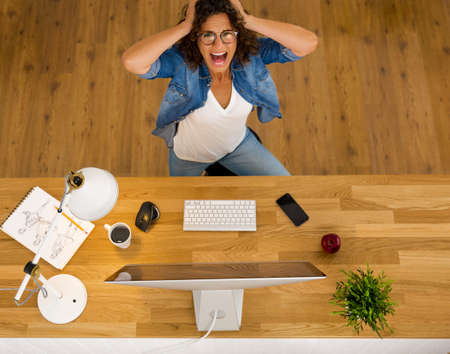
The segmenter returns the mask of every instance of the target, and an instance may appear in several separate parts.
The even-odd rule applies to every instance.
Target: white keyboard
[[[183,231],[256,231],[256,204],[255,200],[185,200],[184,205],[184,210]]]

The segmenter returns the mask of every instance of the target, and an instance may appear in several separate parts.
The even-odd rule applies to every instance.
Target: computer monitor
[[[156,264],[126,265],[105,280],[105,283],[177,290],[191,290],[193,295],[196,323],[199,331],[207,331],[211,323],[214,310],[219,311],[214,329],[227,331],[240,329],[242,316],[243,294],[244,289],[286,284],[326,278],[326,275],[309,262],[301,261],[283,261],[281,262],[224,263],[172,264]]]

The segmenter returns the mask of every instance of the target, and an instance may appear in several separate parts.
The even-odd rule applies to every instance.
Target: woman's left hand
[[[233,6],[244,19],[244,21],[247,15],[242,5],[240,0],[229,0],[230,2]]]

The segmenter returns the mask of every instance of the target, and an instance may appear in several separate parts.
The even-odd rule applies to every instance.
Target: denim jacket
[[[177,47],[173,46],[161,54],[161,55],[151,66],[148,72],[138,76],[144,79],[171,78],[167,91],[161,104],[155,129],[152,134],[163,138],[169,148],[173,147],[173,140],[176,133],[177,123],[183,120],[188,114],[204,105],[207,98],[207,94],[211,84],[211,77],[204,62],[195,72],[189,69]],[[260,47],[258,55],[250,55],[250,62],[244,65],[233,59],[230,69],[233,85],[242,97],[257,108],[258,119],[262,122],[269,122],[275,117],[281,118],[278,98],[275,85],[265,64],[276,63],[284,63],[297,60],[301,58],[295,55],[292,51],[273,40],[268,38],[260,38]]]

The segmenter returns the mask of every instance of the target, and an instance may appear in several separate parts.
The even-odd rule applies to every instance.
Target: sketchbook
[[[48,230],[60,204],[60,202],[38,186],[32,188],[12,212],[0,227],[0,229],[33,252],[37,253],[44,241]],[[42,249],[41,257],[56,268],[63,269],[94,228],[94,224],[88,221],[81,220],[73,215],[68,209],[63,209],[63,212],[52,236],[53,241],[46,245],[45,249]]]

